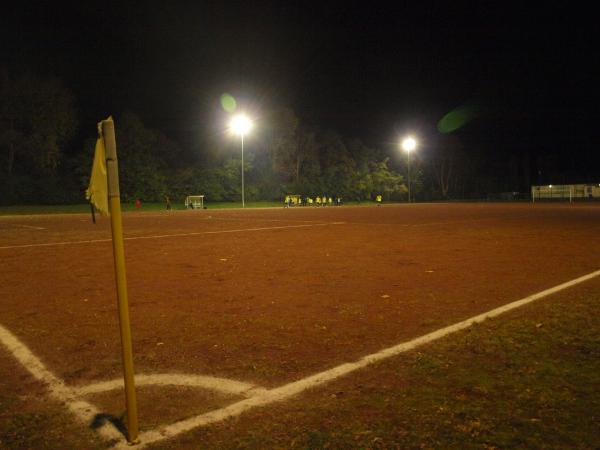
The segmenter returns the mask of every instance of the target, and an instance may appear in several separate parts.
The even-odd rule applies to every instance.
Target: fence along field
[[[206,423],[232,411],[286,397],[278,394],[320,376],[354,361],[558,285],[597,271],[592,255],[599,251],[597,207],[593,205],[535,205],[404,205],[375,208],[278,209],[255,211],[197,211],[156,214],[126,214],[124,221],[136,373],[163,389],[169,374],[183,374],[180,383],[198,387],[235,386],[213,405],[217,412]],[[0,249],[6,267],[2,273],[2,325],[31,351],[57,380],[91,405],[93,399],[85,388],[120,378],[113,275],[107,222],[91,225],[87,216],[2,217]],[[148,442],[159,436],[146,425],[141,410],[142,438]],[[199,424],[190,422],[165,428],[173,434]],[[551,246],[539,233],[553,237]]]

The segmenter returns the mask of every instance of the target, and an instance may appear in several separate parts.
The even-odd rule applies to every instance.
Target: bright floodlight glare
[[[230,126],[233,131],[237,134],[242,136],[246,134],[252,127],[252,123],[246,116],[242,115],[236,115],[232,120]]]
[[[417,144],[415,139],[411,137],[406,137],[402,142],[402,147],[405,151],[409,152],[415,149]]]

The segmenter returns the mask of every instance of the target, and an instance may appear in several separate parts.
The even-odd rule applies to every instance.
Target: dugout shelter
[[[590,183],[586,184],[544,185],[532,186],[531,189],[532,202],[545,200],[566,201],[572,202],[576,200],[600,200],[600,183]]]

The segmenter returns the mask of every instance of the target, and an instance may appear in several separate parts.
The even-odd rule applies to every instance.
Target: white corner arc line
[[[138,448],[155,442],[174,437],[197,427],[214,423],[239,415],[253,408],[285,400],[306,390],[314,388],[372,364],[414,349],[420,346],[434,341],[466,328],[490,318],[496,317],[507,312],[594,278],[600,275],[600,269],[588,274],[483,313],[419,337],[366,356],[354,362],[346,363],[299,380],[273,389],[267,390],[263,393],[240,401],[229,406],[196,416],[150,431],[139,434],[141,442]],[[116,448],[128,448],[122,440]]]
[[[230,379],[200,375],[178,374],[135,374],[135,383],[136,387],[145,386],[182,386],[208,389],[226,394],[239,395],[246,397],[262,393],[265,389],[252,384]],[[77,395],[83,396],[118,389],[124,389],[124,382],[122,378],[106,381],[83,386],[70,388]]]
[[[320,223],[302,224],[267,227],[261,227],[241,229],[206,231],[198,232],[182,233],[158,235],[144,236],[137,236],[125,237],[124,240],[159,239],[164,238],[216,234],[249,232],[275,230],[318,226],[337,225],[345,224],[345,222],[328,222],[326,223]],[[28,244],[4,246],[0,246],[0,250],[7,249],[41,247],[69,245],[98,243],[111,242],[109,237],[104,239],[100,239],[73,241],[68,241],[44,243]]]
[[[89,426],[100,411],[93,405],[81,399],[61,380],[51,373],[37,357],[15,336],[6,328],[0,325],[0,341],[25,369],[29,371],[33,377],[47,385],[50,396],[59,402],[64,403],[73,415],[87,426]],[[108,440],[123,440],[123,435],[108,422],[104,422],[97,430],[101,436]]]

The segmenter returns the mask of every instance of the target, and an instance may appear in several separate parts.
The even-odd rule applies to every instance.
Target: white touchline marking
[[[157,238],[176,237],[197,235],[214,234],[233,233],[244,232],[261,231],[283,229],[307,227],[320,226],[343,224],[343,222],[331,222],[327,223],[305,224],[266,227],[262,227],[242,229],[224,230],[197,232],[177,234],[173,234],[149,236],[142,236],[123,238],[126,240],[151,239]]]
[[[208,389],[227,394],[239,395],[247,397],[263,393],[265,389],[252,384],[230,379],[199,375],[177,374],[135,374],[135,383],[136,387],[143,386],[184,386]],[[74,393],[81,396],[118,389],[124,389],[124,382],[122,378],[78,387],[71,388]]]
[[[236,221],[246,221],[250,220],[262,222],[285,222],[308,223],[318,223],[321,221],[315,220],[296,220],[285,218],[287,219],[268,219],[252,217],[244,218],[221,217],[213,216],[209,216],[202,218],[205,220],[213,220]]]
[[[68,241],[48,243],[26,244],[7,246],[0,246],[0,249],[7,249],[24,248],[39,247],[54,246],[75,244],[94,243],[111,242],[111,239],[94,239],[96,240],[74,241]]]
[[[221,421],[241,414],[253,408],[284,400],[300,393],[308,389],[314,388],[372,364],[411,350],[481,322],[525,305],[539,299],[589,280],[600,275],[600,269],[588,274],[486,312],[411,340],[363,357],[359,360],[341,365],[280,387],[268,390],[261,394],[240,401],[223,408],[215,410],[196,416],[151,431],[140,433],[141,446],[173,437],[201,426]],[[119,443],[116,448],[126,448],[123,444]]]
[[[125,237],[124,240],[158,239],[163,238],[215,234],[248,232],[295,228],[334,225],[344,224],[346,222],[328,222],[326,223],[303,224],[279,226],[250,228],[242,229],[208,231],[172,234],[145,236],[141,236]],[[9,249],[22,248],[41,247],[82,244],[97,243],[111,242],[112,239],[107,238],[105,239],[99,239],[75,241],[67,241],[46,243],[28,244],[5,246],[0,246],[0,249]]]
[[[0,325],[0,341],[17,360],[23,366],[38,380],[46,384],[51,397],[60,402],[65,404],[70,411],[82,422],[88,427],[94,419],[100,412],[95,406],[79,398],[64,382],[51,373],[37,357],[15,336],[6,328]],[[106,422],[97,429],[101,436],[108,440],[119,440],[123,439],[123,435],[109,423]]]
[[[344,222],[349,225],[378,226],[410,227],[438,226],[441,225],[454,225],[493,220],[497,220],[494,218],[477,218],[479,219],[460,220],[452,221],[434,222],[412,223],[391,223],[379,222],[375,223],[367,222]]]
[[[16,226],[32,229],[40,230],[44,230],[47,228],[41,227],[33,226],[21,224],[16,224]]]

